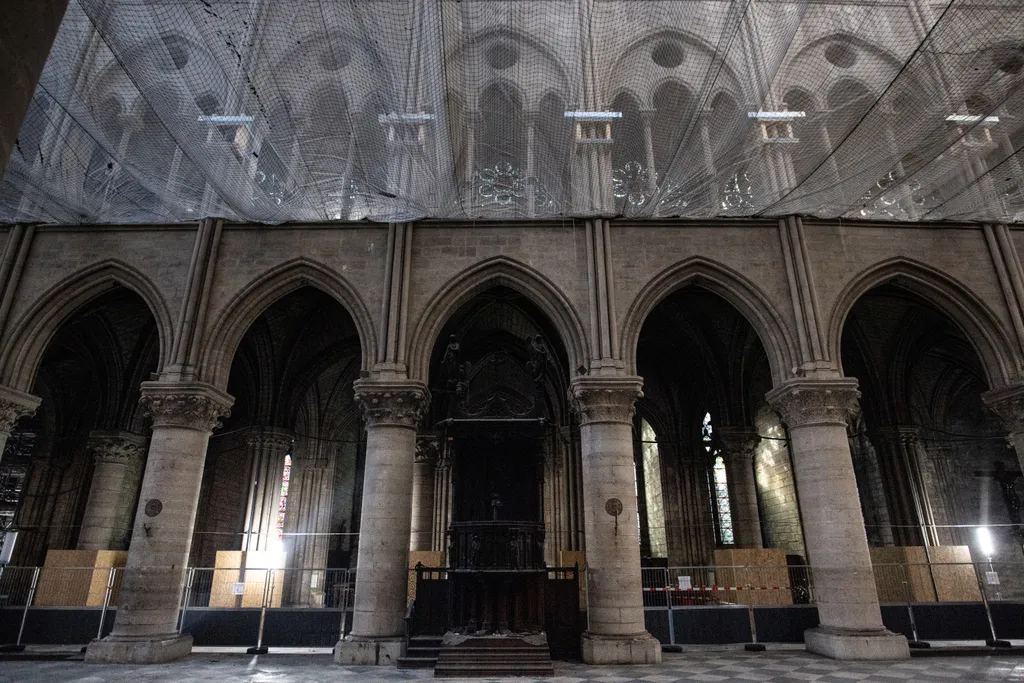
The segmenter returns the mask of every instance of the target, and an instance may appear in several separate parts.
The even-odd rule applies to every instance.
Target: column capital
[[[142,383],[140,403],[145,414],[152,418],[154,427],[179,427],[209,432],[220,426],[220,418],[230,416],[230,409],[234,402],[234,398],[209,384],[198,382],[172,382],[151,381]]]
[[[981,395],[984,405],[990,409],[1001,421],[1010,434],[1024,433],[1024,382],[992,390]]]
[[[714,431],[721,447],[721,453],[724,460],[752,460],[754,456],[754,449],[762,439],[754,428],[749,426],[715,426]]]
[[[430,394],[424,383],[411,380],[387,381],[361,379],[354,383],[355,400],[362,410],[366,426],[394,426],[416,428],[424,415],[429,404]]]
[[[293,439],[293,434],[287,430],[271,427],[257,427],[250,430],[246,436],[245,440],[247,445],[251,447],[266,447],[275,450],[287,450],[291,446]]]
[[[140,435],[124,431],[110,431],[94,430],[88,436],[87,447],[93,454],[95,462],[123,463],[127,464],[141,458],[145,452],[146,438]]]
[[[17,420],[23,417],[33,415],[41,403],[41,398],[9,387],[0,386],[0,433],[9,434]]]
[[[789,428],[828,424],[845,426],[850,416],[858,410],[860,393],[857,388],[857,380],[852,377],[827,380],[798,380],[787,382],[769,392],[766,397],[769,403],[780,415]]]
[[[918,441],[920,436],[920,427],[916,425],[886,425],[875,430],[875,434],[880,440],[894,444],[897,443],[912,444]]]
[[[635,376],[616,376],[594,377],[585,376],[575,378],[570,384],[570,400],[581,424],[616,422],[632,424],[636,401],[643,396],[642,388],[643,382],[642,378]]]

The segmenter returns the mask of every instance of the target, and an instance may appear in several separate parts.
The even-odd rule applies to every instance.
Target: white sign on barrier
[[[232,585],[232,595],[244,595],[245,584],[244,582],[234,582]]]
[[[986,571],[986,581],[988,585],[999,585],[1000,583],[997,571]]]
[[[312,588],[317,588],[318,586],[318,576],[315,572],[311,575],[310,586]]]
[[[690,590],[692,587],[691,576],[687,575],[685,576],[678,576],[678,584],[680,590]]]

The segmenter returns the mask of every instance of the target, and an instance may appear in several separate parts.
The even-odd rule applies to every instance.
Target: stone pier
[[[720,440],[721,452],[726,469],[732,521],[736,548],[757,549],[763,548],[763,543],[757,499],[756,483],[754,472],[754,449],[761,440],[754,427],[736,427],[724,426],[716,428],[715,432]]]
[[[84,660],[94,663],[160,663],[186,656],[192,649],[192,636],[177,634],[177,622],[186,565],[191,543],[209,437],[222,416],[227,415],[234,399],[212,386],[196,382],[143,382],[141,404],[153,421],[151,440],[116,619],[112,633],[104,639],[91,641]]]
[[[362,406],[366,423],[367,439],[352,631],[348,637],[338,642],[334,651],[335,661],[341,664],[364,665],[392,665],[397,663],[404,641],[414,462],[417,428],[428,404],[430,394],[421,382],[357,380],[354,385],[356,401]]]
[[[123,537],[131,523],[130,512],[124,510],[134,500],[145,446],[145,437],[125,432],[93,431],[89,437],[88,446],[94,456],[94,470],[78,541],[78,550],[112,550],[123,541]]]
[[[661,645],[645,629],[641,577],[632,435],[632,419],[636,399],[641,396],[642,380],[638,377],[576,377],[570,389],[580,419],[586,549],[589,629],[582,637],[582,655],[585,662],[591,664],[636,663],[657,663],[661,661]]]
[[[858,409],[857,380],[841,378],[830,380],[798,380],[784,384],[768,394],[769,403],[779,412],[789,431],[798,496],[820,625],[805,632],[805,643],[809,651],[837,659],[909,659],[908,643],[904,636],[891,633],[883,626],[846,428],[848,416]]]

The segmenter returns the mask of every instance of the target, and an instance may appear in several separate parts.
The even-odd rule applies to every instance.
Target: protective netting
[[[651,0],[72,0],[0,186],[0,220],[72,223],[174,223],[211,215],[242,221],[404,220],[424,217],[512,219],[602,215],[711,217],[799,214],[898,220],[1024,220],[1024,108],[1024,3],[1003,0],[822,2]]]

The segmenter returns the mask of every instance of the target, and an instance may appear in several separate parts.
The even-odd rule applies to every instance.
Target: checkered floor
[[[1024,681],[1024,657],[960,657],[926,658],[894,663],[836,662],[799,651],[773,651],[758,654],[739,651],[694,651],[681,654],[666,654],[662,665],[637,667],[593,667],[571,663],[555,663],[555,677],[541,680],[550,683],[622,683],[633,681],[668,683],[683,681],[760,683],[765,682],[795,683],[815,681],[822,683],[958,683],[962,681],[1007,682]],[[184,660],[161,666],[105,666],[87,665],[79,661],[0,661],[0,681],[74,683],[204,681],[224,681],[242,683],[309,683],[327,680],[354,681],[399,681],[432,678],[431,671],[400,671],[393,668],[341,667],[333,664],[329,655],[269,655],[258,657],[230,654],[195,654]],[[508,680],[522,683],[532,679],[469,679],[479,683],[488,680]]]

